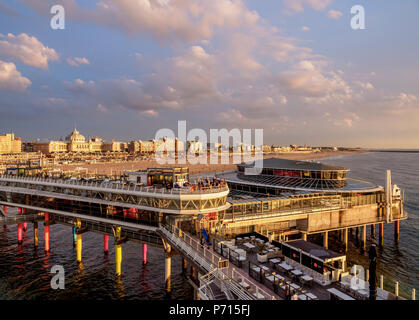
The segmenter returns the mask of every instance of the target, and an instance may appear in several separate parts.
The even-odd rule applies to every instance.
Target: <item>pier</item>
[[[349,236],[354,229],[360,238],[362,251],[367,249],[367,226],[379,228],[379,244],[383,244],[383,223],[395,223],[395,241],[399,240],[399,221],[408,218],[404,210],[402,193],[391,181],[389,172],[386,188],[363,181],[346,178],[346,169],[300,163],[291,168],[288,162],[269,161],[260,176],[244,176],[240,164],[236,172],[228,172],[196,182],[190,182],[188,170],[180,168],[155,168],[146,172],[133,172],[129,180],[111,181],[92,181],[5,175],[0,176],[0,225],[18,224],[17,242],[21,244],[21,233],[25,223],[32,224],[34,229],[34,247],[38,246],[37,223],[44,221],[44,249],[47,253],[54,246],[49,240],[52,224],[62,224],[73,228],[72,242],[76,249],[76,261],[81,264],[83,257],[82,239],[85,232],[103,233],[103,252],[109,251],[109,237],[114,237],[116,276],[123,274],[123,243],[130,241],[142,243],[142,262],[147,265],[147,249],[149,245],[163,248],[165,253],[165,266],[164,275],[167,293],[171,291],[171,256],[180,255],[183,259],[182,268],[186,275],[189,266],[191,270],[188,280],[195,289],[195,297],[200,299],[279,300],[287,297],[283,294],[289,289],[299,293],[300,299],[327,299],[333,295],[327,289],[346,290],[343,283],[352,277],[348,271],[344,254],[339,256],[329,250],[329,233],[337,233],[344,246],[344,253],[348,250]],[[310,248],[309,237],[320,234],[323,238],[323,248]],[[395,297],[380,291],[381,299],[390,299]],[[351,296],[360,299],[366,298],[362,291]],[[302,284],[300,276],[312,283],[310,287]],[[324,256],[313,256],[310,251],[324,252]],[[17,214],[11,215],[11,208],[16,208]],[[308,250],[307,257],[304,261],[304,250]]]

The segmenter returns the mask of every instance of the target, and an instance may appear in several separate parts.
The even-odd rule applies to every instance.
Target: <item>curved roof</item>
[[[278,169],[294,170],[321,171],[349,171],[349,169],[342,167],[330,165],[323,164],[319,162],[304,161],[296,160],[291,160],[279,158],[271,158],[267,159],[263,159],[263,168]],[[239,166],[250,167],[254,167],[255,163],[254,161],[250,163],[241,163],[237,165]]]
[[[227,182],[234,183],[279,189],[283,189],[297,191],[322,192],[325,193],[360,193],[382,191],[383,187],[377,185],[371,182],[356,179],[348,178],[344,181],[345,185],[343,186],[335,184],[333,180],[328,180],[328,183],[324,184],[324,179],[321,184],[319,179],[298,179],[290,177],[280,177],[261,175],[239,175],[236,173],[227,173],[225,174],[217,175],[217,177],[226,179]]]
[[[74,129],[72,133],[66,137],[66,141],[75,142],[84,142],[86,141],[85,137],[78,132],[77,129]]]

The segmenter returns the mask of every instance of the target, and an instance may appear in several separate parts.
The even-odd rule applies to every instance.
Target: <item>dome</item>
[[[77,129],[74,129],[74,130],[71,134],[66,137],[66,141],[73,142],[84,142],[86,141],[85,137],[78,132]]]

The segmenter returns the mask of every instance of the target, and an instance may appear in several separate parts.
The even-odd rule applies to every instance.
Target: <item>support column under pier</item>
[[[76,247],[77,255],[77,262],[80,263],[82,262],[82,235],[83,234],[79,233],[77,235]]]
[[[104,253],[107,254],[108,254],[109,250],[108,244],[109,240],[109,236],[108,235],[104,235]]]
[[[400,225],[400,221],[398,220],[394,222],[394,238],[397,243],[399,242]]]
[[[3,207],[4,215],[6,218],[7,216],[7,206],[5,206]],[[6,224],[3,226],[5,230],[6,228],[7,230],[7,225]]]
[[[38,247],[38,222],[34,222],[33,224],[34,232],[34,246],[37,247]]]
[[[371,236],[374,240],[375,238],[375,232],[376,234],[375,228],[375,224],[374,224],[372,225],[371,226]]]
[[[187,260],[184,258],[182,258],[182,273],[185,274],[187,270]]]
[[[44,240],[45,252],[49,252],[50,250],[49,239],[50,241],[50,234],[49,217],[49,213],[45,212],[44,215],[44,220],[45,218],[44,225]]]
[[[116,227],[115,238],[115,257],[116,271],[116,275],[119,276],[121,275],[122,255],[122,244],[120,240],[121,240],[121,227]]]
[[[76,239],[76,246],[77,258],[77,262],[80,263],[82,262],[82,241],[81,224],[81,220],[79,219],[77,219]]]
[[[328,231],[325,231],[323,234],[323,247],[326,249],[328,249]]]
[[[17,234],[18,240],[18,244],[21,245],[23,241],[23,228],[22,223],[18,223],[17,228]],[[21,215],[22,213],[22,208],[18,208],[18,215]]]
[[[76,247],[77,239],[76,231],[76,227],[72,227],[73,244],[73,247]]]
[[[147,263],[147,244],[142,244],[142,251],[143,265],[146,265]]]
[[[165,252],[165,285],[166,293],[170,293],[171,291],[171,247],[170,245],[166,245]]]
[[[26,232],[27,230],[27,222],[24,222],[23,225],[23,231]],[[26,214],[26,208],[23,208],[23,213]]]
[[[362,228],[362,250],[366,251],[366,241],[367,227],[365,224]]]
[[[345,252],[348,252],[348,239],[349,231],[347,227],[343,232],[344,234],[343,239],[344,237]]]
[[[380,223],[379,226],[379,245],[382,249],[384,242],[384,223]]]

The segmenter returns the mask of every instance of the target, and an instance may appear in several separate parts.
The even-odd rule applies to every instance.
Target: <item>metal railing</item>
[[[241,280],[243,276],[233,268],[229,267],[215,270],[220,262],[225,260],[209,249],[199,243],[197,239],[184,232],[180,229],[172,225],[165,225],[161,224],[159,229],[170,242],[176,246],[193,261],[197,263],[205,270],[209,273],[213,271],[214,277],[219,281],[216,281],[227,297],[228,291],[240,300],[248,300],[265,299],[270,300],[275,298],[253,282],[249,285],[256,295],[253,294],[240,285],[237,280]],[[221,288],[221,282],[223,287]]]
[[[110,182],[85,181],[69,179],[49,178],[26,176],[22,176],[6,175],[0,175],[0,179],[4,179],[6,181],[19,182],[23,182],[35,184],[48,184],[63,187],[75,187],[73,186],[82,187],[100,189],[106,189],[106,191],[113,190],[117,190],[135,192],[143,192],[159,194],[173,194],[177,195],[200,194],[220,193],[229,190],[228,185],[220,186],[198,188],[193,190],[190,187],[174,188],[169,189],[165,188],[159,188],[151,186],[140,186],[132,184],[126,184],[113,182],[109,181]]]

